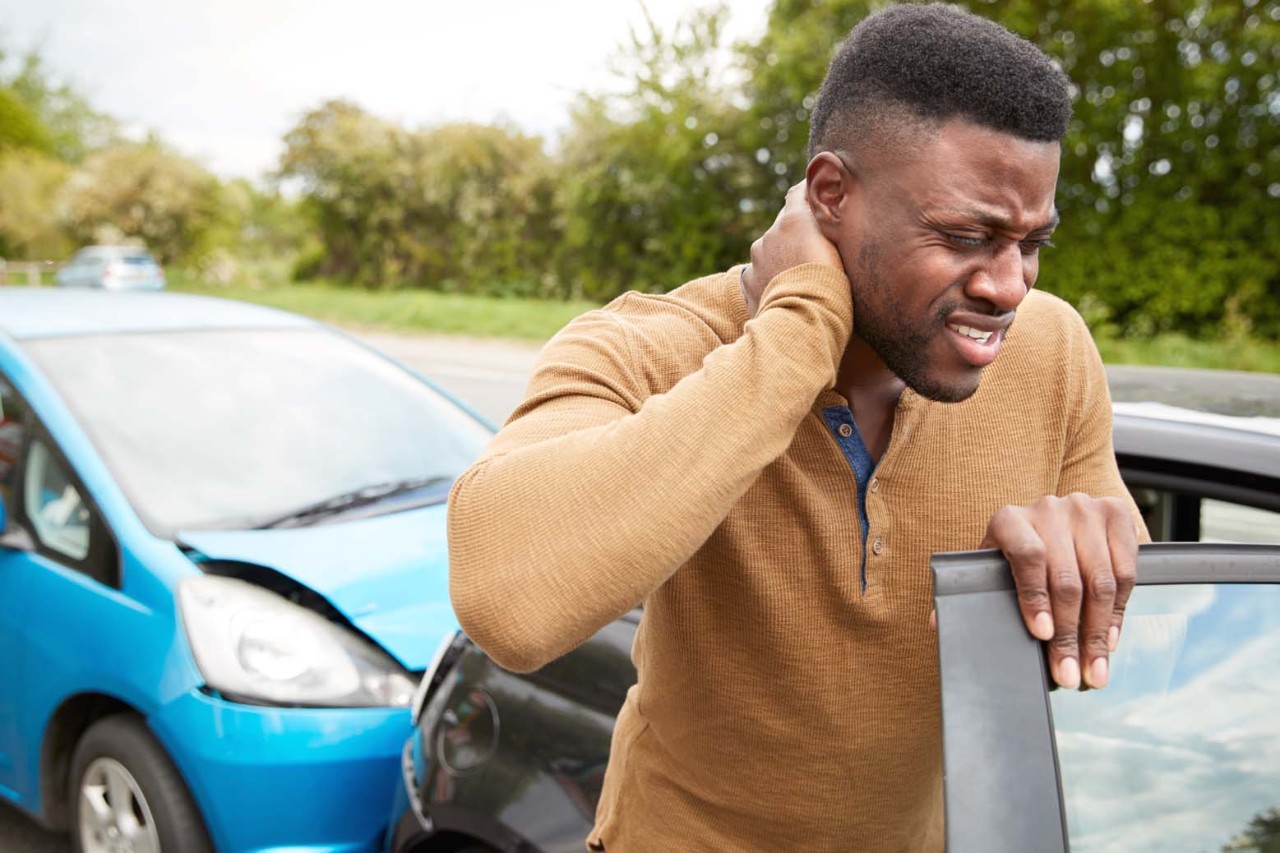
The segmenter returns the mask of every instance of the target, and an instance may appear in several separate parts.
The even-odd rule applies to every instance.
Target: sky
[[[568,122],[568,106],[576,92],[608,86],[607,60],[648,11],[661,28],[670,28],[683,14],[704,3],[673,0],[571,0],[495,0],[445,3],[427,0],[104,0],[0,0],[0,43],[13,54],[37,47],[52,71],[66,79],[97,108],[123,120],[133,135],[152,131],[223,176],[259,177],[276,164],[283,135],[305,111],[330,98],[345,97],[374,113],[412,127],[456,121],[510,121],[530,132],[552,137]],[[750,37],[763,30],[769,0],[727,0],[729,38]]]

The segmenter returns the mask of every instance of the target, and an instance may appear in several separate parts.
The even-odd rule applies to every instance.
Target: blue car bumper
[[[230,853],[237,851],[373,851],[381,849],[389,817],[388,810],[400,781],[400,753],[412,729],[408,708],[313,709],[248,706],[193,692],[165,705],[150,721],[152,728],[174,758],[201,809],[216,849]]]

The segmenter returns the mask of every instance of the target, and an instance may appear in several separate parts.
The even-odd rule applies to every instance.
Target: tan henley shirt
[[[639,676],[618,719],[592,844],[610,851],[941,851],[940,729],[936,643],[930,628],[929,555],[978,546],[992,513],[1004,504],[1027,504],[1047,494],[1127,495],[1112,458],[1110,398],[1099,356],[1080,317],[1060,299],[1032,291],[975,396],[960,404],[935,403],[906,390],[897,406],[891,441],[868,486],[865,579],[855,476],[821,412],[848,403],[831,388],[852,321],[847,302],[830,296],[848,284],[834,268],[805,264],[775,279],[749,323],[735,270],[693,281],[666,295],[629,294],[572,322],[544,348],[523,402],[483,456],[455,485],[450,506],[451,593],[461,626],[501,665],[520,672],[540,667],[643,601],[646,610],[632,652]]]

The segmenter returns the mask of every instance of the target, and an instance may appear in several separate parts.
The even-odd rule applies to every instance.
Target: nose
[[[1035,258],[1024,255],[1018,242],[999,247],[991,254],[984,264],[971,275],[966,287],[966,294],[972,298],[990,303],[997,312],[1013,311],[1020,305],[1035,279],[1035,269],[1026,267],[1028,263],[1035,264]]]

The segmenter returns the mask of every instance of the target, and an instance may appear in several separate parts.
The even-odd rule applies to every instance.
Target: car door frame
[[[998,550],[936,554],[931,561],[936,611],[943,728],[943,754],[947,849],[953,853],[1037,850],[1052,853],[1069,850],[1065,806],[1050,703],[1051,686],[1043,643],[1032,638],[1023,623],[1009,566]],[[1160,543],[1139,546],[1138,585],[1266,583],[1280,585],[1280,545]]]

